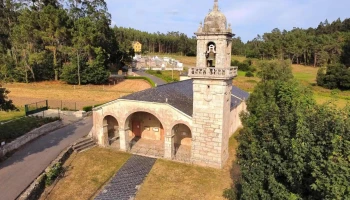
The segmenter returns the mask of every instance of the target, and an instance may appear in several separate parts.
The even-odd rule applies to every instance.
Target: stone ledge
[[[18,200],[34,200],[39,199],[39,198],[44,191],[45,189],[45,180],[46,172],[50,171],[51,168],[58,163],[60,163],[63,165],[73,152],[73,145],[72,145],[68,147],[68,148],[61,152],[59,156],[53,161],[51,163],[32,183],[15,199]]]
[[[40,136],[50,132],[59,128],[63,126],[63,124],[61,120],[57,120],[57,121],[46,124],[27,133],[20,137],[9,143],[4,145],[5,146],[0,147],[0,159],[6,156],[6,154],[17,149]]]

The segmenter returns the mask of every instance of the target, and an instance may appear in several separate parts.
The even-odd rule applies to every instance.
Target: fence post
[[[61,101],[61,111],[62,109],[62,99]]]
[[[75,103],[75,111],[77,111],[76,102]]]
[[[28,110],[29,112],[28,105],[25,105],[25,113],[27,117],[28,115]]]
[[[36,109],[38,109],[38,106],[36,101]]]
[[[48,100],[46,100],[46,109],[49,109],[48,104]]]

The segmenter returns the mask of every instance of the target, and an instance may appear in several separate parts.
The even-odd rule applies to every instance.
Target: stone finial
[[[202,32],[203,30],[203,24],[204,23],[200,22],[200,25],[198,29],[198,33]]]
[[[229,23],[228,26],[228,31],[231,32],[232,32],[231,23]]]
[[[214,4],[213,11],[219,11],[218,0],[214,0]]]

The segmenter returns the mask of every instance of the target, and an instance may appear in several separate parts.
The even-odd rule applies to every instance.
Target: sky
[[[321,21],[327,20],[331,22],[339,18],[343,20],[350,17],[350,0],[219,0],[219,5],[220,11],[226,15],[228,23],[231,23],[234,34],[245,42],[251,40],[259,34],[272,31],[275,28],[290,30],[294,27],[304,28],[317,27]],[[108,9],[112,16],[112,25],[135,28],[142,31],[167,33],[169,31],[178,31],[186,34],[190,37],[194,36],[194,32],[198,29],[200,22],[203,22],[210,9],[212,9],[214,0],[106,0]]]

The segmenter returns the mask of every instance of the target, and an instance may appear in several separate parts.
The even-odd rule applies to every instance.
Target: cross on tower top
[[[219,10],[218,5],[218,0],[214,0],[214,5],[213,9],[214,11],[218,11]]]

